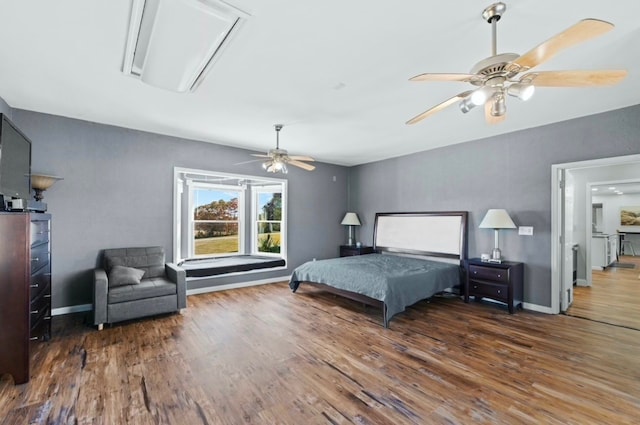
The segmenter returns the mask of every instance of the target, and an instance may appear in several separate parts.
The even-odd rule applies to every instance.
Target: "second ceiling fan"
[[[476,64],[468,74],[456,73],[426,73],[411,77],[409,81],[454,81],[471,83],[476,88],[462,92],[410,119],[406,124],[414,124],[458,102],[463,114],[477,106],[484,106],[486,122],[493,124],[503,121],[506,116],[506,96],[510,95],[525,101],[532,96],[536,87],[579,87],[613,85],[623,80],[627,74],[627,70],[583,70],[527,72],[532,68],[545,62],[562,50],[606,33],[615,26],[611,23],[596,19],[585,19],[581,21],[522,55],[511,53],[497,54],[497,23],[506,10],[506,4],[499,2],[486,8],[481,16],[492,25],[492,55]]]
[[[316,167],[303,161],[311,162],[315,160],[308,156],[292,156],[288,155],[288,151],[279,147],[279,136],[280,132],[283,127],[283,124],[276,124],[274,125],[276,132],[276,148],[268,150],[267,154],[252,154],[253,157],[266,158],[266,160],[262,165],[267,172],[286,174],[288,172],[287,165],[292,165],[311,172]]]

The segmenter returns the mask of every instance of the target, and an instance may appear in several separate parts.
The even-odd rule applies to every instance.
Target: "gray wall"
[[[52,255],[53,307],[58,307],[90,303],[92,295],[92,270],[97,263],[100,250],[114,247],[160,245],[165,247],[168,258],[172,258],[172,216],[173,166],[233,173],[267,176],[258,163],[238,165],[233,164],[250,159],[249,151],[207,143],[193,141],[21,110],[13,110],[13,121],[33,142],[32,172],[57,175],[65,178],[43,194],[53,218]],[[347,202],[347,168],[319,162],[315,171],[291,170],[288,175],[288,219],[289,233],[288,270],[251,274],[250,281],[287,275],[298,265],[312,258],[327,258],[337,255],[338,245],[344,240],[344,228],[340,224]],[[227,277],[199,283],[191,288],[207,285],[233,283],[249,280],[245,277]]]
[[[353,167],[349,175],[349,209],[358,212],[364,225],[359,229],[359,237],[363,242],[372,243],[374,216],[376,212],[413,211],[466,210],[470,212],[469,235],[469,255],[474,258],[485,252],[490,252],[493,246],[493,230],[477,228],[488,208],[506,208],[517,225],[534,226],[534,236],[519,236],[515,230],[500,231],[501,246],[505,259],[525,262],[525,302],[551,307],[551,165],[576,161],[640,153],[640,105],[620,110],[423,152],[411,155]]]

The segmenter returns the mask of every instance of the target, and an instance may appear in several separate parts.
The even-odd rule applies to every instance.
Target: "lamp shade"
[[[344,217],[341,223],[343,225],[357,226],[361,225],[361,224],[358,217],[356,213],[352,212],[347,212]]]
[[[506,210],[502,209],[489,209],[486,214],[479,226],[479,228],[506,229],[512,229],[516,227]]]
[[[41,175],[31,174],[31,185],[33,189],[44,190],[49,189],[56,181],[64,179],[61,177],[46,175]]]

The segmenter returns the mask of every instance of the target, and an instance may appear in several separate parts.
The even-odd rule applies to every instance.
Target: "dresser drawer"
[[[49,265],[49,244],[45,244],[31,248],[31,273],[42,270],[44,267]]]
[[[50,281],[51,283],[50,268],[48,267],[44,267],[36,272],[36,274],[32,275],[30,282],[30,299],[32,300],[36,298],[44,291],[50,292]]]
[[[33,299],[30,303],[30,310],[31,318],[33,319],[43,314],[43,312],[50,310],[51,299],[49,293],[43,291],[38,297]]]
[[[480,296],[484,296],[501,301],[507,302],[509,298],[509,290],[507,285],[497,284],[470,280],[469,285],[469,289],[470,295],[474,296],[476,295]]]
[[[50,237],[49,221],[31,221],[30,230],[31,245],[42,244],[40,243],[48,242]]]
[[[481,266],[473,265],[469,265],[469,277],[472,279],[477,279],[493,281],[498,282],[502,282],[507,283],[509,280],[508,271],[503,269]]]
[[[51,314],[43,314],[38,317],[35,321],[32,321],[30,332],[30,341],[45,341],[50,339],[51,327]]]

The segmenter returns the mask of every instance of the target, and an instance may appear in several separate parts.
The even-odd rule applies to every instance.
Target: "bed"
[[[467,257],[467,211],[431,212],[376,213],[374,229],[374,254],[307,262],[293,270],[289,285],[294,293],[299,289],[301,283],[319,286],[326,290],[382,309],[384,328],[388,327],[391,317],[417,302],[449,289],[462,287]]]

